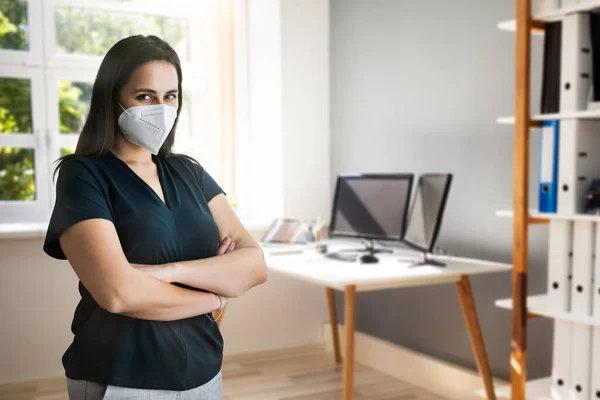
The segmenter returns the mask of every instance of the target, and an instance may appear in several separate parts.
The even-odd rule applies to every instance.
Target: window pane
[[[60,125],[60,133],[80,133],[88,114],[92,92],[92,83],[60,81],[58,84],[58,90]]]
[[[191,127],[191,116],[189,111],[191,108],[190,99],[186,92],[184,92],[183,97],[183,105],[179,116],[178,123],[176,130],[176,138],[189,138],[192,136]]]
[[[0,77],[0,134],[13,133],[32,133],[31,101],[31,83],[29,79],[3,78]]]
[[[29,50],[27,11],[27,3],[23,0],[0,0],[0,49],[19,50]]]
[[[118,40],[136,34],[155,35],[166,41],[175,49],[182,60],[188,60],[188,25],[186,21],[166,17],[138,14],[124,13],[69,7],[57,7],[55,11],[57,48],[60,53],[103,56]]]
[[[61,148],[60,151],[60,156],[63,157],[67,155],[72,154],[75,152],[75,148]]]
[[[28,201],[35,200],[36,196],[34,168],[34,149],[28,149],[4,147],[0,147],[0,201],[7,201],[24,200]]]

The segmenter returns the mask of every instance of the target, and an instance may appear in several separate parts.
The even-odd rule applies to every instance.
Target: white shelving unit
[[[599,392],[596,365],[587,377],[580,361],[591,364],[589,357],[600,358],[597,347],[589,347],[586,343],[600,328],[600,312],[569,292],[569,303],[564,296],[564,286],[548,286],[548,294],[527,295],[527,243],[529,224],[550,222],[549,235],[552,245],[549,249],[549,276],[571,285],[578,277],[578,292],[590,293],[580,287],[590,287],[587,265],[589,252],[598,251],[597,233],[600,233],[600,215],[578,214],[577,201],[581,187],[571,191],[579,178],[591,178],[600,172],[596,155],[582,160],[580,152],[589,150],[591,155],[598,147],[592,139],[593,124],[575,121],[588,120],[600,120],[600,109],[586,109],[581,96],[588,89],[577,79],[590,72],[589,59],[584,54],[589,54],[589,39],[582,36],[589,28],[589,19],[577,14],[600,10],[600,0],[580,0],[575,4],[557,9],[531,14],[531,0],[517,0],[516,11],[519,28],[525,28],[517,33],[515,92],[515,117],[499,117],[498,124],[515,126],[515,160],[514,205],[517,215],[511,210],[497,211],[496,216],[514,220],[513,280],[513,297],[494,301],[497,307],[512,311],[511,352],[511,380],[515,387],[507,386],[496,389],[496,399],[528,400],[573,399],[588,398]],[[564,188],[559,194],[562,214],[527,211],[529,149],[528,130],[539,129],[540,122],[561,120],[560,134],[567,138],[561,145],[559,155],[559,181]],[[529,107],[530,93],[530,72],[538,75],[541,71],[531,71],[529,39],[544,36],[544,23],[562,21],[560,113],[530,115]],[[539,316],[554,319],[553,359],[561,361],[552,365],[552,376],[524,382],[527,375],[526,356],[527,316]],[[516,19],[499,22],[497,27],[502,31],[517,32]],[[562,86],[563,82],[574,83],[570,92],[568,85]],[[570,169],[570,153],[575,165]],[[596,374],[596,382],[592,382],[592,373]],[[578,366],[576,373],[569,369]]]

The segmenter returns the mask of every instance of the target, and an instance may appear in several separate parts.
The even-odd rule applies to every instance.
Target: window
[[[210,75],[212,70],[221,70],[219,66],[207,66],[206,60],[219,42],[216,34],[212,39],[206,32],[219,24],[208,24],[207,2],[192,0],[172,0],[168,2],[161,0],[0,0],[0,222],[46,221],[53,205],[54,187],[52,182],[53,162],[59,157],[73,152],[89,110],[93,83],[102,58],[108,49],[119,39],[135,34],[155,34],[170,43],[180,56],[184,75],[183,109],[179,118],[175,150],[197,157],[219,181],[234,169],[222,164],[224,150],[219,146],[221,133],[217,123],[212,127],[211,120],[222,120],[207,103],[223,104],[220,98],[210,99],[210,82],[220,81]]]

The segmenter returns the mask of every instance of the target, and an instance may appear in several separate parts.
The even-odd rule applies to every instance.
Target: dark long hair
[[[182,72],[180,60],[173,48],[165,41],[155,36],[136,35],[125,38],[114,44],[104,57],[97,74],[93,87],[90,109],[88,116],[80,134],[74,154],[64,156],[58,159],[55,172],[67,161],[73,157],[82,156],[98,157],[106,154],[112,150],[116,143],[120,132],[117,123],[117,117],[116,112],[120,91],[136,68],[148,62],[155,61],[166,61],[172,64],[177,71],[179,96],[178,101],[178,115],[170,132],[159,151],[159,155],[166,157],[171,156],[175,137],[176,128],[182,106]]]

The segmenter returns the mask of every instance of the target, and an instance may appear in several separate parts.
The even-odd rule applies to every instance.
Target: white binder
[[[592,180],[600,175],[600,158],[594,156],[593,151],[600,148],[600,121],[588,120],[567,120],[561,120],[560,129],[558,176],[558,214],[565,214],[570,215],[585,212],[586,195]]]
[[[592,282],[594,261],[593,260],[593,254],[595,247],[595,223],[586,221],[574,221],[573,244],[573,258],[572,277],[571,300],[571,313],[575,315],[588,316],[592,316],[592,304],[593,298],[592,294],[593,288]]]
[[[588,325],[573,323],[572,328],[571,380],[568,386],[569,400],[589,400],[590,395],[591,373],[592,332],[592,327]]]
[[[561,6],[561,0],[539,0],[535,12],[536,16],[538,14],[551,12],[556,10],[560,8]],[[579,0],[562,0],[563,2],[565,1],[569,2],[570,1],[581,1]]]
[[[592,288],[593,305],[592,303],[593,310],[592,315],[598,320],[600,320],[600,223],[596,223],[595,247],[594,256],[594,278],[592,283],[593,289]],[[599,395],[596,399],[600,399]],[[598,362],[600,363],[600,358]]]
[[[548,296],[547,305],[549,308],[564,311],[570,311],[571,293],[571,283],[570,279],[572,271],[573,225],[572,221],[566,220],[554,220],[550,220],[549,229],[548,254]]]
[[[591,328],[593,332],[592,335],[592,349],[591,384],[589,400],[595,400],[600,399],[600,326],[596,326]]]
[[[562,0],[561,8],[570,7],[572,7],[577,5],[583,1],[586,1],[584,0]]]
[[[560,112],[579,110],[583,110],[587,108],[591,84],[592,59],[591,54],[590,21],[589,14],[583,13],[574,13],[564,17],[562,21],[561,64],[561,77]],[[563,4],[563,7],[568,5]]]
[[[568,387],[570,386],[571,378],[570,361],[571,363],[571,347],[572,343],[571,338],[573,323],[558,319],[554,321],[553,350],[552,383],[551,386],[551,400],[564,400],[568,399]]]

